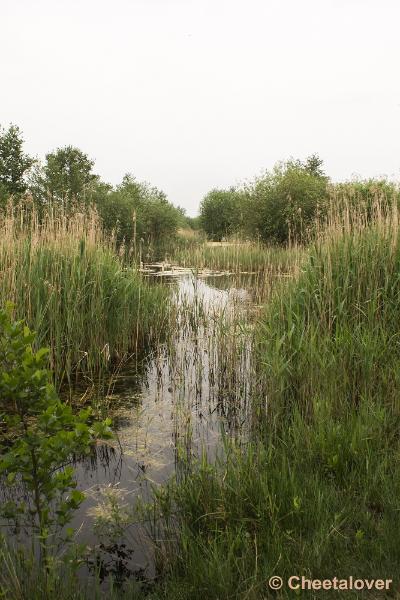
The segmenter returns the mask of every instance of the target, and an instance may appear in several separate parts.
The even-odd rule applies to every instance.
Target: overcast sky
[[[96,172],[105,180],[116,185],[128,171],[166,191],[170,200],[186,208],[189,214],[195,214],[202,196],[213,187],[225,187],[253,177],[279,160],[292,156],[302,159],[316,151],[325,161],[326,172],[335,179],[386,174],[400,180],[400,0],[73,0],[0,0],[0,87],[0,124],[16,123],[23,130],[27,151],[43,159],[45,153],[65,144],[76,145],[96,161]]]

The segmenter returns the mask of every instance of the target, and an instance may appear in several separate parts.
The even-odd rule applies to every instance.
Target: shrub
[[[74,455],[87,454],[96,438],[110,436],[109,421],[89,424],[90,414],[88,410],[73,414],[71,407],[61,402],[56,394],[46,367],[47,350],[42,348],[35,352],[32,347],[36,336],[20,321],[12,321],[10,308],[0,311],[0,382],[1,440],[0,475],[5,476],[8,486],[22,484],[28,492],[29,497],[16,493],[16,499],[7,502],[1,506],[0,514],[4,518],[14,520],[17,526],[30,526],[33,538],[39,543],[41,563],[47,567],[49,541],[54,545],[61,543],[55,537],[70,520],[74,510],[78,508],[85,495],[77,490],[72,467],[68,466]],[[69,536],[71,532],[67,529],[65,533]]]
[[[311,235],[314,224],[325,212],[327,207],[327,187],[328,179],[318,171],[312,170],[298,161],[290,161],[286,163],[278,164],[271,173],[267,173],[256,180],[250,193],[250,206],[253,213],[253,228],[264,242],[284,244],[290,241],[295,242],[307,241]]]

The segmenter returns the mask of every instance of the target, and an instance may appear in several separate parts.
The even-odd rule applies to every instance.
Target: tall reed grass
[[[339,216],[332,213],[327,229],[321,230],[318,241],[310,247],[308,260],[298,278],[288,283],[283,293],[279,290],[274,300],[265,310],[260,338],[263,366],[269,381],[268,392],[272,413],[280,403],[295,403],[307,412],[313,398],[324,397],[335,411],[339,411],[348,403],[355,408],[364,399],[383,401],[393,409],[398,406],[397,396],[400,384],[397,367],[400,356],[400,347],[398,343],[398,324],[400,316],[400,259],[399,216],[397,207],[387,213],[378,201],[373,208],[374,216],[373,220],[364,212],[347,211]]]
[[[174,261],[185,267],[233,272],[262,273],[263,275],[292,272],[294,266],[300,262],[305,252],[299,247],[295,246],[287,248],[275,246],[267,246],[260,244],[259,243],[235,243],[217,246],[211,246],[207,243],[199,244],[190,244],[185,247],[177,248],[172,256]]]
[[[67,213],[60,209],[49,210],[40,220],[35,212],[9,206],[8,211],[0,217],[0,305],[10,300],[14,303],[18,317],[25,319],[30,327],[38,332],[37,344],[50,347],[50,365],[58,383],[70,382],[83,376],[92,379],[131,352],[138,353],[145,342],[161,328],[165,314],[166,291],[158,287],[149,285],[134,268],[129,267],[122,258],[123,250],[118,254],[114,239],[104,236],[97,214],[93,212],[81,212]]]

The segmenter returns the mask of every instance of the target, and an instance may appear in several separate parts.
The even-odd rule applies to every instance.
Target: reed
[[[25,319],[29,326],[38,332],[37,343],[50,348],[50,367],[54,372],[57,383],[72,383],[78,379],[91,381],[102,372],[112,369],[114,364],[130,353],[138,354],[143,345],[162,327],[166,294],[165,290],[148,284],[135,269],[127,265],[123,258],[123,249],[118,252],[114,239],[104,236],[97,214],[93,211],[68,213],[60,209],[49,210],[39,221],[36,211],[10,207],[0,219],[0,305],[10,300],[14,303],[17,317]]]
[[[183,266],[199,269],[207,269],[219,271],[272,274],[291,272],[294,265],[300,262],[304,252],[299,246],[291,246],[287,248],[276,246],[267,246],[257,243],[216,243],[190,244],[176,249],[172,257],[174,261]]]
[[[355,409],[363,398],[382,401],[397,410],[399,382],[396,366],[400,357],[397,332],[400,313],[398,300],[400,292],[400,250],[398,209],[385,211],[379,201],[373,207],[373,215],[349,210],[339,214],[333,211],[327,227],[322,230],[318,240],[309,250],[309,257],[299,277],[288,283],[284,293],[278,292],[273,302],[265,308],[260,339],[263,366],[269,380],[268,392],[271,404],[286,406],[295,403],[307,412],[314,398],[322,397],[338,412],[349,402]]]
[[[390,411],[379,411],[365,402],[357,415],[349,410],[333,421],[323,406],[312,423],[305,421],[298,411],[294,411],[279,435],[273,431],[244,449],[228,444],[225,456],[213,464],[204,458],[185,479],[159,494],[158,503],[166,524],[163,535],[158,537],[159,563],[163,569],[164,580],[160,597],[200,600],[204,596],[216,600],[232,598],[256,600],[273,597],[268,588],[268,579],[276,574],[286,580],[293,574],[305,575],[309,578],[348,578],[351,573],[357,578],[370,578],[372,573],[394,580],[393,591],[398,587],[399,529],[400,523],[396,498],[399,491],[398,442],[395,442],[397,424],[391,422]],[[374,596],[354,591],[345,593],[350,598],[385,598],[376,591]],[[294,593],[285,588],[278,598],[292,598]],[[341,597],[336,594],[327,592],[324,598]]]

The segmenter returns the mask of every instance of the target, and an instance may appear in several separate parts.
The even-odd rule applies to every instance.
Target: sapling
[[[77,489],[71,464],[73,457],[88,454],[93,443],[99,438],[111,437],[110,420],[92,422],[90,410],[82,410],[76,415],[70,406],[62,402],[56,393],[47,368],[47,349],[33,350],[35,335],[22,321],[14,321],[12,317],[12,306],[0,311],[0,476],[11,486],[23,485],[27,493],[0,506],[0,516],[14,521],[18,527],[29,527],[32,537],[32,546],[39,542],[40,562],[46,568],[48,564],[51,537],[63,533],[62,540],[67,541],[74,531],[66,527],[75,511],[84,499],[84,494]]]

